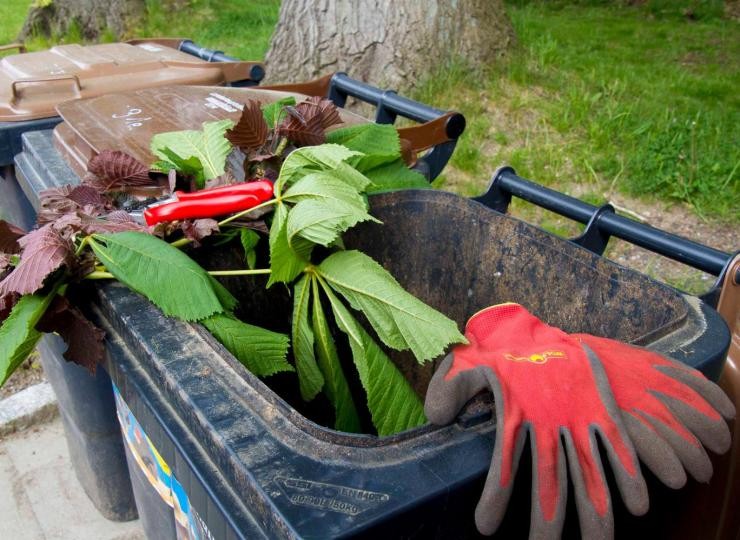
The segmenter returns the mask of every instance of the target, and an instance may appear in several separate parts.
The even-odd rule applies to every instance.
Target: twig
[[[609,204],[614,207],[614,209],[631,217],[641,222],[648,222],[648,218],[644,216],[625,207],[620,206],[612,201],[608,201],[608,205]]]

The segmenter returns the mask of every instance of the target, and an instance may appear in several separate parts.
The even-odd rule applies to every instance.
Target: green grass
[[[466,114],[470,125],[451,163],[464,174],[447,173],[452,187],[466,193],[482,190],[493,168],[505,162],[515,167],[521,175],[555,186],[576,182],[589,191],[614,192],[690,203],[698,215],[740,222],[740,70],[740,24],[718,18],[717,2],[661,2],[654,0],[639,8],[620,6],[607,2],[556,3],[526,2],[509,3],[508,10],[520,41],[514,52],[485,76],[472,74],[461,66],[445,67],[439,80],[427,82],[417,95],[440,106],[457,108]],[[684,16],[689,9],[693,20]]]
[[[259,60],[263,59],[269,45],[269,41],[277,21],[280,4],[279,0],[246,1],[242,0],[190,0],[187,12],[175,17],[167,7],[167,3],[160,0],[147,0],[148,17],[143,26],[135,31],[136,36],[144,37],[159,36],[188,37],[200,45],[221,50],[230,55],[245,60]]]
[[[188,0],[186,9],[173,13],[172,1],[162,0],[146,0],[147,13],[144,22],[123,38],[140,37],[186,37],[203,46],[219,49],[232,56],[247,60],[262,60],[269,45],[269,40],[277,20],[280,0],[263,0],[247,2],[242,0]],[[3,0],[3,9],[8,15],[0,19],[0,44],[9,43],[16,40],[32,0]],[[66,35],[49,38],[35,38],[26,43],[30,50],[38,50],[50,47],[57,43],[81,43],[82,39],[79,30],[73,25]],[[105,31],[100,41],[109,42],[117,40],[112,34]]]
[[[0,45],[8,44],[16,41],[16,39],[23,25],[28,8],[30,4],[30,0],[2,0],[3,7],[2,10],[2,17],[0,17]]]

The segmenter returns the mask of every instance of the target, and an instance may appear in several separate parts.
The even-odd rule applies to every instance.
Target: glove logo
[[[541,353],[537,353],[526,356],[516,356],[507,353],[504,356],[507,360],[517,362],[529,362],[537,364],[546,364],[549,360],[558,358],[567,359],[567,355],[562,351],[558,351],[548,350]]]

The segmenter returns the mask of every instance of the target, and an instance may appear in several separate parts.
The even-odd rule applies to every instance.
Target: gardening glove
[[[675,489],[682,487],[686,481],[685,468],[697,481],[708,482],[712,474],[712,465],[702,445],[716,453],[725,453],[731,445],[730,431],[724,419],[732,419],[735,414],[735,407],[719,386],[706,379],[703,374],[689,367],[650,351],[605,338],[582,334],[572,335],[593,350],[602,364],[626,427],[640,459],[663,483]]]
[[[467,322],[465,334],[470,344],[458,346],[445,359],[433,377],[427,392],[425,410],[430,421],[437,424],[449,424],[467,401],[483,389],[490,389],[494,395],[498,428],[491,465],[475,514],[476,527],[483,535],[495,532],[505,513],[526,435],[530,434],[533,470],[530,538],[559,538],[563,524],[567,495],[566,458],[574,487],[582,535],[586,538],[609,538],[614,535],[611,503],[596,440],[597,433],[607,452],[616,481],[627,508],[635,515],[643,514],[648,508],[647,489],[632,445],[628,438],[604,372],[592,351],[561,330],[548,326],[518,304],[503,304],[482,310]]]

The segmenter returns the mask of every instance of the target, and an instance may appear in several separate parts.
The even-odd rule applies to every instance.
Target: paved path
[[[61,421],[58,417],[50,423],[37,425],[19,433],[0,438],[0,537],[15,540],[143,540],[145,537],[138,521],[119,523],[108,521],[99,514],[85,494],[74,473],[70,461]]]

